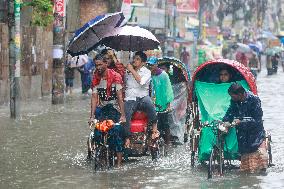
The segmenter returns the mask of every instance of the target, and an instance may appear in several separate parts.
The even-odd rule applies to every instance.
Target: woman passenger
[[[222,83],[227,83],[231,82],[231,78],[232,76],[228,69],[224,68],[222,68],[219,73],[219,82]]]

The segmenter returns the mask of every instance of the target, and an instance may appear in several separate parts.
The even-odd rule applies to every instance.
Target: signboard
[[[281,46],[280,41],[279,39],[270,39],[269,42],[268,46],[270,47]]]
[[[144,6],[144,0],[130,0],[132,1],[132,5],[135,6]]]
[[[62,17],[66,16],[65,15],[65,11],[64,0],[54,0],[54,12],[61,16]]]
[[[145,7],[135,7],[135,10],[133,14],[133,18],[137,17],[137,23],[138,25],[143,27],[158,28],[165,28],[165,10],[161,9]]]
[[[183,13],[197,13],[199,8],[199,0],[176,0],[177,11]]]
[[[218,32],[218,27],[207,27],[206,30],[206,36],[215,37],[218,35],[219,31]]]
[[[197,39],[199,35],[199,29],[197,28],[188,28],[187,30],[188,32],[192,32],[195,38]]]

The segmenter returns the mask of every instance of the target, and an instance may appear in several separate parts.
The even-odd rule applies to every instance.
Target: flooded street
[[[79,94],[75,94],[67,99],[65,105],[50,106],[50,98],[36,100],[30,103],[22,104],[22,118],[17,121],[9,120],[9,106],[0,106],[0,188],[53,188],[123,188],[225,188],[284,188],[284,182],[284,142],[284,73],[280,68],[277,75],[267,77],[265,69],[259,75],[257,84],[264,114],[264,125],[266,130],[272,133],[272,144],[273,162],[275,166],[268,169],[267,175],[250,175],[240,174],[238,170],[226,171],[224,177],[216,177],[207,181],[207,170],[199,168],[190,168],[190,154],[188,144],[174,149],[169,156],[154,163],[148,157],[144,157],[135,162],[126,164],[123,168],[100,172],[94,172],[90,165],[86,162],[86,142],[89,131],[87,123],[90,107],[90,100],[81,98]]]

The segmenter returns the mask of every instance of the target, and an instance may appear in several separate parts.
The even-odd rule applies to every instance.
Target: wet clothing
[[[114,123],[118,123],[121,115],[117,100],[117,91],[122,90],[122,80],[120,75],[113,70],[107,68],[106,80],[103,80],[98,74],[94,74],[93,83],[92,81],[93,89],[93,93],[97,93],[99,97],[99,112],[96,108],[96,113],[95,117],[100,121],[107,120],[109,119],[114,121]],[[108,131],[109,136],[107,140],[111,150],[115,152],[122,152],[123,146],[123,127],[118,124]],[[100,143],[103,138],[103,133],[95,128],[94,134],[94,138],[95,142]]]
[[[153,90],[155,94],[155,97],[156,111],[160,111],[161,112],[166,110],[168,106],[168,104],[172,102],[174,100],[174,96],[172,87],[168,74],[164,71],[160,72],[162,73],[152,76]]]
[[[241,155],[249,153],[256,152],[264,140],[265,138],[265,133],[262,120],[263,112],[261,107],[261,103],[260,99],[249,91],[246,91],[246,98],[244,102],[235,102],[231,100],[230,105],[223,119],[224,122],[232,122],[236,118],[241,120],[241,122],[237,127],[236,125],[237,135],[238,141],[239,151]]]
[[[123,150],[123,132],[124,132],[122,127],[120,124],[116,124],[108,131],[108,135],[107,142],[110,148],[113,152],[122,152]],[[100,107],[100,111],[96,113],[96,119],[100,120],[98,121],[109,120],[107,119],[112,120],[115,122],[113,123],[118,123],[121,115],[119,111],[116,109],[110,104],[109,104],[105,106],[101,108]],[[94,140],[97,144],[102,143],[103,143],[103,135],[102,131],[95,129],[94,134]]]
[[[117,84],[122,85],[122,79],[120,75],[120,74],[111,69],[107,69],[106,72],[106,84],[105,93],[105,97],[102,98],[109,98],[112,92],[112,85]],[[96,87],[95,88],[100,84],[101,80],[101,76],[96,72],[94,75],[92,83],[92,87]]]
[[[119,62],[117,62],[113,65],[112,65],[109,67],[108,68],[112,69],[116,72],[120,74],[122,78],[124,78],[125,72],[125,68],[123,64]]]
[[[249,64],[249,68],[258,68],[259,66],[259,61],[257,57],[252,57],[251,59],[250,57]]]
[[[112,105],[116,110],[120,111],[119,106],[117,100],[117,91],[122,90],[122,80],[120,75],[113,70],[109,69],[107,69],[106,72],[107,72],[106,76],[106,80],[102,79],[101,78],[96,72],[94,75],[92,84],[93,88],[93,93],[97,93],[99,97],[99,106],[102,107],[106,106],[107,105]]]
[[[126,84],[125,93],[125,100],[136,100],[136,97],[142,98],[149,95],[149,86],[151,78],[151,71],[145,67],[144,66],[138,70],[137,72],[141,77],[141,79],[140,83],[138,83],[130,72],[126,72],[125,77],[125,86]]]
[[[64,69],[65,77],[65,83],[66,87],[73,87],[74,73],[75,70],[73,70],[75,69],[68,66],[65,66],[65,71]]]
[[[73,82],[74,84],[73,80],[75,79],[65,79],[65,83],[66,87],[73,87]]]
[[[111,95],[107,96],[107,81],[102,79],[98,85],[93,87],[93,93],[97,93],[99,97],[99,106],[102,107],[103,107],[110,104],[114,106],[113,107],[119,111],[120,111],[120,109],[117,100],[117,91],[121,90],[122,89],[122,85],[117,83],[112,83],[111,88],[110,94]]]
[[[268,155],[265,142],[263,142],[256,152],[254,152],[242,155],[241,158],[241,163],[240,170],[242,171],[246,171],[251,173],[255,173],[260,170],[265,170],[268,166]]]
[[[272,68],[274,73],[277,73],[278,67],[279,56],[276,54],[275,55],[271,57]]]
[[[74,68],[73,68],[66,66],[64,71],[65,75],[65,78],[68,79],[74,79],[74,70],[75,72]]]
[[[126,117],[125,132],[126,135],[130,135],[130,125],[131,119],[133,115],[136,111],[140,110],[146,113],[148,118],[149,123],[156,123],[157,121],[157,117],[155,109],[151,99],[149,95],[149,88],[151,77],[151,71],[145,67],[144,66],[136,72],[140,75],[141,79],[140,83],[137,82],[134,77],[130,72],[126,72],[125,77],[125,87],[126,85],[125,94],[125,113]]]
[[[89,59],[88,63],[85,64],[78,69],[79,73],[80,71],[81,77],[82,89],[82,93],[86,93],[91,87],[92,79],[92,75],[94,68],[95,70],[95,65],[93,61],[94,60]]]

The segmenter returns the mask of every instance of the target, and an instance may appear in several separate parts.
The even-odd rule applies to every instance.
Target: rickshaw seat
[[[147,127],[148,121],[147,115],[143,112],[142,111],[138,111],[133,114],[132,119],[130,125],[130,132],[145,132]]]

